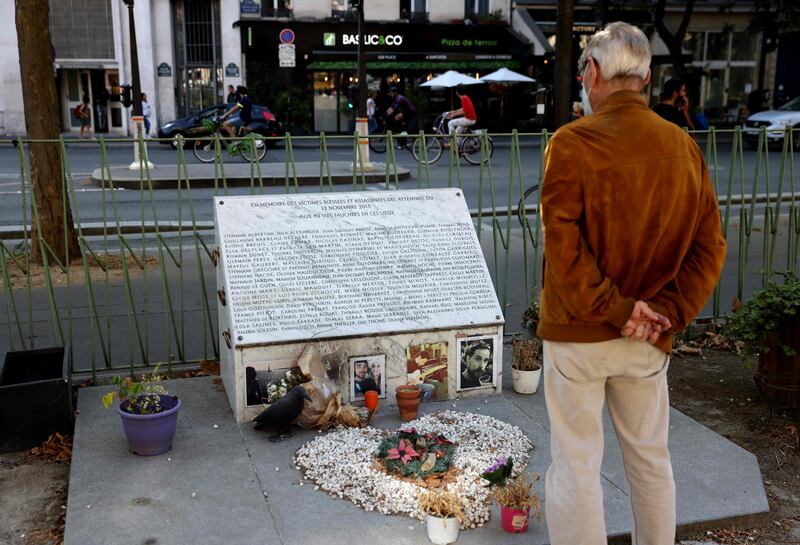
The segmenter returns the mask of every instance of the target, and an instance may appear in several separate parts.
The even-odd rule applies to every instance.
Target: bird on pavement
[[[255,421],[254,429],[272,429],[275,433],[269,440],[275,442],[283,440],[282,439],[286,437],[290,437],[289,428],[294,421],[301,413],[304,407],[305,400],[312,401],[311,397],[305,389],[301,386],[295,386],[283,397],[268,407],[252,421]]]

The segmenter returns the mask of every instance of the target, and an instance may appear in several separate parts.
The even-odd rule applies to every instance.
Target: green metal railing
[[[105,138],[92,142],[24,140],[0,141],[0,153],[16,159],[19,169],[19,190],[9,194],[20,200],[8,209],[0,242],[4,327],[3,346],[10,351],[56,344],[69,346],[76,374],[143,366],[160,361],[170,365],[218,358],[220,345],[216,313],[216,264],[211,197],[216,195],[376,189],[393,191],[411,188],[462,187],[469,202],[509,330],[515,330],[540,275],[542,231],[538,211],[544,152],[550,133],[513,133],[481,134],[481,163],[477,166],[464,165],[455,146],[435,165],[414,161],[408,152],[395,150],[396,136],[387,134],[387,150],[377,167],[382,183],[369,182],[364,168],[353,170],[345,187],[335,182],[332,156],[338,155],[363,168],[365,160],[356,135],[283,136],[272,140],[280,146],[266,157],[265,164],[282,154],[283,184],[265,183],[266,165],[250,159],[244,187],[235,186],[226,171],[232,161],[218,135],[214,136],[213,180],[209,187],[194,187],[190,175],[192,139],[179,138],[173,166],[174,187],[155,190],[153,170],[140,169],[137,189],[119,189],[110,157],[123,155],[128,146],[137,145],[143,162],[154,141]],[[727,311],[726,299],[743,297],[766,282],[776,270],[797,271],[800,228],[795,163],[797,132],[787,129],[778,147],[769,146],[763,129],[753,151],[747,150],[742,129],[719,130],[712,128],[694,134],[705,156],[720,202],[720,212],[731,258],[704,317],[718,319]],[[81,258],[71,263],[40,236],[43,217],[32,201],[29,145],[47,142],[58,146],[62,163],[61,195],[69,199]],[[76,180],[73,164],[76,157],[85,165],[87,148],[97,169],[90,192]],[[319,164],[317,185],[301,187],[297,156]],[[29,251],[34,237],[41,247],[42,269],[32,264]],[[419,133],[416,137],[424,160],[429,140],[443,136]],[[398,173],[405,164],[413,178],[404,182]],[[490,158],[486,152],[489,138],[499,150]],[[246,138],[253,147],[260,144],[253,135]],[[64,204],[61,217],[68,217]]]

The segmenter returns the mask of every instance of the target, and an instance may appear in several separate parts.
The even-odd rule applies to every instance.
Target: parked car
[[[762,127],[766,127],[766,137],[769,144],[782,143],[785,135],[786,126],[795,129],[800,129],[800,95],[776,109],[757,113],[748,117],[743,127],[743,137],[752,147],[756,147]],[[794,146],[800,149],[800,130],[792,132]]]
[[[168,122],[159,127],[158,134],[162,144],[170,144],[173,148],[177,147],[176,137],[180,135],[191,138],[205,136],[209,134],[202,124],[203,119],[224,114],[228,105],[220,104],[199,111],[191,115]],[[265,136],[282,136],[285,132],[283,126],[266,106],[258,105],[253,105],[252,116],[252,121],[249,126],[253,131]],[[276,143],[275,139],[267,141],[268,147],[274,147]],[[232,115],[233,119],[239,114]]]

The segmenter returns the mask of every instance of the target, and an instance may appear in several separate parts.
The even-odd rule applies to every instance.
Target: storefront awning
[[[417,70],[442,71],[451,69],[466,72],[470,72],[486,70],[495,70],[501,68],[520,69],[520,62],[512,60],[471,60],[467,61],[442,61],[438,62],[426,61],[369,61],[365,64],[368,70]],[[332,70],[353,71],[357,70],[357,61],[315,61],[308,64],[307,69],[312,70]]]

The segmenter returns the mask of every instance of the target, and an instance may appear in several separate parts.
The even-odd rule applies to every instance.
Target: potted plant
[[[122,378],[116,375],[113,380],[116,390],[106,393],[101,400],[107,409],[116,397],[120,400],[117,410],[122,420],[122,426],[133,453],[144,456],[152,456],[161,454],[170,450],[177,423],[177,415],[182,403],[177,397],[169,395],[160,382],[164,378],[158,375],[158,366],[149,374],[143,375],[138,383],[130,377]]]
[[[492,488],[491,494],[500,507],[502,527],[508,532],[519,533],[527,530],[531,511],[533,508],[535,516],[539,518],[541,514],[541,504],[537,494],[533,490],[532,485],[523,474],[512,479],[513,463],[512,457],[498,459],[482,473],[482,477],[489,482],[488,486]]]
[[[438,545],[444,545],[455,542],[458,538],[460,526],[466,522],[460,499],[455,493],[440,489],[430,489],[421,491],[419,498],[419,506],[420,512],[426,515],[427,530],[430,541]]]
[[[533,289],[531,293],[530,300],[528,306],[523,313],[521,320],[521,326],[528,330],[531,336],[536,336],[536,331],[539,319],[540,319],[540,295],[538,289]]]
[[[396,386],[396,398],[400,414],[401,420],[405,421],[414,420],[417,416],[421,399],[422,391],[420,385],[408,384]]]
[[[755,293],[728,318],[725,327],[726,334],[742,343],[745,356],[758,354],[758,364],[754,379],[764,395],[769,399],[788,408],[797,409],[800,404],[796,392],[800,387],[800,306],[800,280],[792,272],[776,273],[784,278],[782,283],[770,281],[764,289]]]
[[[511,342],[512,350],[512,379],[514,391],[521,394],[532,394],[537,391],[542,369],[541,360],[542,342],[536,337],[525,339],[512,338]]]

